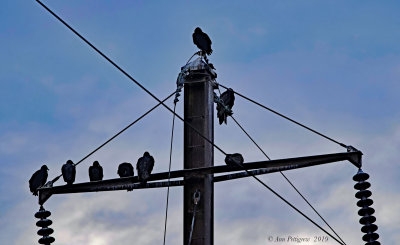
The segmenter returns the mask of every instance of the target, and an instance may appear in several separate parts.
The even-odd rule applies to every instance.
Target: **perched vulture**
[[[48,176],[48,175],[47,171],[49,170],[47,166],[45,165],[42,166],[42,167],[33,174],[29,181],[29,187],[31,192],[36,196],[38,195],[37,190],[37,189],[45,184],[47,180]]]
[[[234,97],[234,92],[230,87],[229,89],[222,93],[220,97],[221,102],[225,105],[226,108],[225,108],[220,104],[218,102],[217,107],[217,116],[219,119],[219,124],[222,124],[223,122],[227,123],[227,117],[231,115],[233,115],[232,114],[231,110],[234,104],[235,96]]]
[[[129,177],[134,176],[134,171],[133,167],[131,163],[123,162],[125,163],[121,163],[118,168],[118,174],[121,178],[124,177]]]
[[[98,161],[94,161],[92,166],[89,167],[89,175],[90,181],[99,181],[103,179],[103,169],[100,165]]]
[[[232,154],[227,154],[225,158],[225,162],[227,165],[236,166],[241,166],[239,165],[243,164],[244,160],[243,156],[239,153],[236,153]]]
[[[149,178],[154,166],[154,158],[147,152],[145,152],[142,157],[139,158],[137,162],[136,168],[138,172],[138,176],[139,180],[142,184],[145,184],[146,183],[148,178]]]
[[[74,164],[71,160],[69,160],[62,166],[61,171],[62,169],[62,175],[64,180],[68,185],[72,185],[74,183],[76,174],[76,168]]]
[[[197,27],[192,35],[194,44],[204,53],[208,54],[206,55],[211,55],[212,51],[211,45],[212,43],[208,35],[202,31],[199,27]]]

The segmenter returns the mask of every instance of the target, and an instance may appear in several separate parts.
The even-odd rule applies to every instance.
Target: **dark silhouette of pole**
[[[213,197],[214,193],[213,184],[213,174],[198,174],[200,175],[184,176],[184,216],[184,239],[183,244],[200,245],[213,245]],[[201,65],[191,68],[189,74],[185,79],[184,100],[184,119],[190,123],[197,130],[212,142],[214,139],[213,124],[214,104],[213,81],[215,74],[203,62]],[[214,163],[213,146],[192,129],[185,124],[184,129],[184,169],[207,167],[213,166]],[[196,196],[197,191],[201,194],[197,204],[195,204]]]

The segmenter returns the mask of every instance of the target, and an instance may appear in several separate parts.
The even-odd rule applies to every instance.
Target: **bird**
[[[37,190],[39,187],[43,186],[46,182],[48,177],[48,173],[47,173],[49,169],[48,168],[46,165],[43,165],[42,167],[33,174],[29,181],[29,187],[32,194],[36,196],[38,195]]]
[[[221,94],[220,99],[221,103],[217,103],[217,117],[219,118],[219,122],[220,126],[224,121],[226,125],[227,123],[227,117],[232,115],[232,111],[231,110],[234,104],[235,97],[234,95],[234,91],[230,88]]]
[[[131,163],[123,162],[125,163],[121,163],[118,168],[118,174],[121,178],[125,177],[129,177],[134,176],[134,169]]]
[[[90,181],[99,181],[103,179],[103,169],[100,165],[98,161],[94,161],[92,166],[89,167],[89,175]]]
[[[231,154],[227,154],[225,158],[225,162],[227,165],[236,166],[241,166],[242,163],[243,165],[244,160],[243,156],[239,153],[235,153]]]
[[[192,35],[193,41],[196,46],[202,51],[202,55],[206,55],[204,54],[210,55],[213,51],[211,47],[212,42],[211,41],[208,35],[201,30],[202,29],[198,27],[196,28],[195,28],[194,32]]]
[[[74,164],[71,160],[68,160],[62,167],[61,169],[63,178],[64,180],[68,185],[72,185],[74,183],[76,174],[76,168]]]
[[[138,176],[139,180],[142,184],[146,184],[146,183],[148,179],[149,178],[154,166],[154,158],[146,151],[143,155],[143,156],[138,159],[137,163],[136,168],[138,172]]]

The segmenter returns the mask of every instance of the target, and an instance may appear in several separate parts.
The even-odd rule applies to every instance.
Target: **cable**
[[[328,223],[319,213],[311,204],[300,192],[294,185],[287,177],[282,171],[279,171],[281,174],[286,180],[294,189],[303,199],[313,210],[321,219],[331,230],[341,241],[342,243],[346,245],[346,244],[342,239]],[[247,132],[242,126],[234,117],[233,115],[230,115],[231,117],[234,121],[247,136],[256,146],[264,155],[268,160],[272,160],[270,158],[264,151],[255,141]],[[218,89],[220,95],[221,97],[221,92],[219,88]]]
[[[278,197],[287,204],[304,217],[320,229],[340,244],[344,245],[346,245],[339,241],[339,240],[324,229],[310,218],[298,209],[288,201],[271,188],[261,180],[257,177],[251,172],[244,168],[243,164],[235,163],[239,166],[260,183],[266,188]]]
[[[166,105],[158,98],[147,89],[124,70],[120,67],[108,57],[104,54],[91,43],[80,34],[62,19],[51,10],[39,0],[34,0],[37,2],[51,14],[57,19],[61,22],[69,29],[86,43],[116,68],[143,90],[157,101],[163,105],[163,106],[191,128],[204,139],[211,144],[222,153],[227,156],[227,153],[223,151],[223,150],[202,134],[189,123],[182,118],[178,114],[174,113],[172,109]]]
[[[309,202],[292,183],[283,172],[280,171],[280,172],[282,175],[287,181],[294,189],[303,199],[314,211],[321,219],[340,240],[344,245],[346,245],[346,244],[343,240],[336,232],[328,223],[319,213]]]
[[[301,193],[295,186],[287,177],[282,171],[279,171],[280,173],[293,188],[302,198],[312,209],[321,219],[330,229],[340,240],[342,243],[346,245],[346,244],[342,239],[336,232],[328,223],[313,206]],[[270,158],[262,149],[253,139],[247,132],[233,116],[232,114],[231,117],[235,122],[248,137],[257,147],[264,155],[268,160],[272,160]]]
[[[165,245],[166,237],[167,224],[168,216],[169,195],[170,191],[170,174],[171,170],[172,154],[173,145],[174,131],[175,119],[175,115],[173,115],[172,126],[171,134],[170,149],[169,160],[168,177],[167,196],[166,201],[165,220],[164,228],[164,232],[163,245]],[[174,102],[174,113],[176,109],[176,99]]]
[[[198,134],[225,155],[227,155],[221,148],[216,145],[191,125],[187,122],[159,99],[120,67],[109,58],[105,55],[92,44],[82,36],[58,16],[39,0],[36,0],[38,3],[73,32],[91,47],[104,58],[143,90],[149,94],[152,97],[160,103],[156,107],[161,103],[164,107],[189,126]],[[347,146],[334,140],[314,130],[283,115],[248,98],[236,92],[235,93],[244,98],[264,108],[301,126],[344,147]],[[334,239],[340,243],[337,239],[328,233],[321,227],[314,222],[300,211],[288,202],[282,197],[277,193],[270,188],[255,176],[251,175],[271,191],[304,216],[326,233]],[[83,159],[74,165],[77,165],[88,157],[103,146],[113,139],[112,137],[111,139],[95,150]],[[57,177],[51,182],[56,182],[61,175]],[[225,86],[221,85],[222,87],[226,88]],[[250,174],[250,173],[246,170]]]
[[[264,155],[268,160],[272,160],[270,158],[262,149],[253,139],[247,132],[237,121],[233,116],[232,114],[231,117],[235,122],[248,137],[257,147]]]
[[[138,118],[123,129],[110,138],[94,150],[84,157],[81,160],[74,164],[75,167],[97,151],[103,147],[114,139],[129,128],[133,125],[139,121],[155,109],[162,104],[160,103],[162,102],[159,103],[143,114]],[[176,92],[175,90],[173,93],[172,93],[162,101],[163,103],[164,102],[173,96]],[[53,185],[62,175],[62,174],[52,180]]]
[[[345,148],[347,148],[347,146],[346,145],[335,140],[315,130],[308,127],[303,124],[292,119],[276,111],[257,102],[235,91],[234,92],[234,93],[247,100],[269,111],[275,114],[292,122],[310,131],[327,139]],[[228,89],[227,87],[219,83],[215,83],[226,89]]]

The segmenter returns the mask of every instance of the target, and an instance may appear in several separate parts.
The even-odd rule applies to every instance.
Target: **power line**
[[[298,209],[292,204],[266,184],[252,173],[252,172],[247,170],[242,164],[238,163],[235,163],[239,166],[255,179],[266,188],[274,194],[292,208],[308,220],[336,241],[340,244],[345,245],[345,244],[341,242],[335,237],[327,231],[324,229],[314,221]]]
[[[81,159],[81,160],[74,164],[76,166],[82,162],[96,152],[114,139],[129,128],[139,121],[155,109],[162,104],[161,103],[160,101],[158,104],[154,106],[131,123],[117,133],[106,141],[91,152]],[[162,102],[164,102],[173,96],[176,92],[175,90],[173,93],[172,93],[163,100]],[[52,180],[53,185],[62,175],[62,174]]]
[[[292,187],[303,199],[313,210],[323,221],[332,231],[342,242],[344,244],[346,244],[342,239],[328,223],[319,213],[311,204],[301,193],[295,186],[287,177],[282,171],[279,171],[281,174]],[[238,126],[246,135],[255,145],[263,154],[268,160],[272,160],[271,159],[265,152],[256,142],[248,133],[243,127],[235,118],[233,115],[230,115],[231,117]],[[221,97],[221,92],[218,86],[218,90]]]
[[[235,91],[234,92],[234,93],[247,100],[269,111],[277,115],[294,123],[310,131],[327,139],[345,148],[347,148],[347,146],[346,145],[335,140],[315,130],[308,127],[303,124],[280,113],[260,103],[253,100],[248,97],[241,94]],[[219,83],[217,83],[217,84],[226,89],[228,89],[227,87]]]
[[[92,48],[116,68],[143,90],[157,101],[160,103],[168,110],[194,130],[196,133],[212,145],[222,153],[227,156],[227,153],[198,131],[196,128],[186,121],[180,116],[174,112],[171,108],[166,105],[158,98],[147,89],[124,70],[98,49],[91,43],[80,34],[67,23],[57,15],[39,0],[35,0],[51,14],[62,23],[75,34]]]
[[[36,0],[38,3],[62,23],[75,34],[85,42],[104,58],[133,82],[152,97],[160,103],[154,107],[149,111],[146,114],[150,112],[161,104],[168,110],[185,123],[189,126],[198,134],[225,155],[227,155],[221,148],[216,145],[206,137],[202,134],[190,124],[177,114],[170,108],[162,101],[153,94],[141,84],[109,58],[75,30],[63,20],[58,16],[39,0]],[[334,140],[308,127],[285,116],[242,95],[236,92],[235,93],[244,98],[270,111],[307,129],[315,133],[344,147],[347,146]],[[313,221],[290,203],[276,192],[269,187],[263,182],[247,170],[247,169],[243,169],[249,174],[280,198],[297,211],[322,230],[334,239],[341,244],[338,240]],[[143,116],[121,131],[100,146],[81,160],[74,165],[76,166],[84,160],[102,147],[128,128],[145,116],[144,114]],[[52,181],[53,183],[59,179],[62,175],[60,175]],[[244,167],[240,163],[239,166]],[[222,87],[226,88],[225,86],[221,85]]]
[[[342,243],[346,245],[346,244],[342,239],[336,232],[320,214],[306,198],[302,194],[289,179],[282,171],[279,171],[280,173],[292,187],[302,198],[312,209],[321,219],[330,229],[341,241]],[[257,147],[264,155],[268,160],[272,160],[270,158],[254,140],[241,125],[233,116],[232,114],[231,117],[235,122],[248,137]]]
[[[166,237],[167,226],[168,214],[169,199],[170,187],[170,174],[171,170],[172,154],[173,145],[174,131],[175,119],[175,115],[173,115],[172,126],[171,133],[170,150],[169,159],[168,178],[167,194],[166,201],[165,220],[164,228],[164,232],[163,245],[165,245]],[[174,103],[174,113],[176,109],[176,104],[177,100],[175,100]]]

